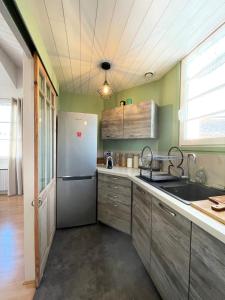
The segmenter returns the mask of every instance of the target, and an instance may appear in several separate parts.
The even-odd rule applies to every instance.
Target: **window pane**
[[[44,98],[40,95],[39,96],[39,191],[42,191],[44,188],[46,184],[45,173],[45,102]]]
[[[11,120],[11,107],[10,103],[6,104],[8,103],[0,103],[0,122],[10,122]]]
[[[47,101],[47,125],[46,123],[47,137],[46,153],[47,163],[46,167],[47,175],[47,183],[51,182],[50,181],[51,174],[51,130],[50,115],[51,111],[50,109],[50,105]]]
[[[10,135],[10,123],[1,123],[0,121],[0,139],[9,139]]]
[[[47,97],[48,101],[52,100],[50,98],[50,88],[47,84]]]
[[[186,95],[187,99],[190,99],[199,95],[209,90],[211,90],[221,85],[225,85],[225,75],[224,77],[225,71],[225,62],[223,65],[215,69],[210,71],[210,70],[205,74],[199,77],[195,78],[188,82],[187,91]]]
[[[42,92],[45,90],[44,87],[45,83],[44,85],[44,78],[40,72],[39,75],[39,87]]]
[[[9,157],[9,140],[1,140],[0,138],[0,157],[4,157],[5,158]]]
[[[225,137],[225,112],[224,112],[200,119],[189,121],[187,122],[186,129],[186,139],[191,139],[189,140],[196,139],[201,139],[221,137]]]
[[[54,176],[54,150],[55,152],[54,145],[54,125],[55,127],[54,120],[54,109],[51,109],[51,119],[52,123],[51,130],[51,137],[52,149],[51,153],[52,151],[52,163],[51,174],[51,178],[55,177]]]
[[[202,145],[217,144],[223,144],[225,133],[225,47],[225,26],[222,26],[186,57],[182,60],[181,77],[181,115],[183,118],[181,121],[181,142],[186,145],[191,144],[198,145],[198,140]]]
[[[189,102],[188,103],[188,113],[187,118],[189,119],[198,117],[217,112],[224,111],[225,111],[225,87],[222,88],[206,94]]]

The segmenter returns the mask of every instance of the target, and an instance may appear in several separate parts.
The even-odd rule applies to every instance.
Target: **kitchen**
[[[35,234],[36,250],[35,278],[37,287],[34,299],[218,299],[224,299],[225,269],[224,245],[225,241],[225,112],[224,92],[225,8],[224,1],[150,1],[125,0],[111,1],[100,0],[60,1],[15,1],[18,10],[38,51],[38,64],[49,82],[56,88],[58,81],[56,112],[58,125],[52,129],[52,146],[39,142],[37,165],[36,179],[40,179],[40,172],[48,168],[41,159],[48,151],[52,151],[52,182],[51,189],[55,191],[54,202],[48,202],[47,185],[37,191],[34,202],[34,211],[39,218],[34,231],[39,233],[39,242]],[[45,108],[37,125],[37,131],[41,137],[45,130],[43,123]],[[41,99],[42,91],[41,81],[36,79],[36,99]],[[50,223],[56,229],[50,238],[46,234]],[[47,214],[51,208],[49,203],[53,203],[50,220]],[[35,16],[32,25],[29,16]]]

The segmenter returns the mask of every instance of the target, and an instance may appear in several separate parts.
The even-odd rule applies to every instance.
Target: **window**
[[[183,59],[181,67],[181,93],[180,122],[180,145],[225,145],[225,27],[223,26],[196,48],[193,52]]]
[[[9,147],[10,133],[11,113],[11,101],[9,100],[1,100],[0,98],[0,159],[8,159],[9,153]]]
[[[39,147],[39,159],[38,157],[39,164],[38,168],[39,172],[39,192],[43,191],[45,188],[51,181],[54,177],[54,141],[55,119],[55,96],[51,89],[50,84],[48,84],[48,80],[46,76],[40,70],[39,75],[39,98],[38,96],[39,101],[38,105],[39,111],[38,110],[39,120],[39,130],[38,128],[39,133],[38,137],[39,137],[38,143]]]

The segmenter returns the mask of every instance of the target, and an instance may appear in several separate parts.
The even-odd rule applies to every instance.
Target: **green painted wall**
[[[50,78],[57,92],[59,92],[59,84],[55,74],[46,49],[43,42],[42,38],[38,30],[38,28],[33,15],[29,9],[29,5],[27,5],[27,0],[15,0],[15,2],[18,8],[27,28],[35,45],[42,60],[44,64]]]
[[[103,100],[98,96],[82,95],[77,95],[73,93],[64,92],[60,92],[60,94],[58,100],[58,111],[71,112],[90,113],[99,115],[98,116],[98,156],[101,157],[103,153],[103,143],[101,139],[100,132],[100,127],[101,115],[102,111],[104,108]]]
[[[160,79],[160,99],[159,104],[160,102],[159,117],[159,129],[160,135],[158,148],[159,152],[167,152],[171,146],[177,146],[179,143],[178,136],[179,138],[179,127],[178,114],[180,99],[180,63],[179,63],[169,71],[165,76]]]

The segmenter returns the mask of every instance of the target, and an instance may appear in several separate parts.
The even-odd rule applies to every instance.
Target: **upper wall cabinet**
[[[124,137],[125,139],[134,138],[156,138],[157,136],[157,108],[156,104],[152,101],[146,101],[138,104],[128,105],[124,106]]]
[[[158,112],[157,109],[157,105],[152,101],[147,101],[137,104],[127,105],[123,107],[119,107],[112,109],[103,111],[102,118],[102,139],[130,139],[153,138],[157,138],[157,126],[158,120],[157,116]]]
[[[102,139],[119,139],[123,138],[123,107],[116,107],[116,108],[103,111],[102,116]]]

